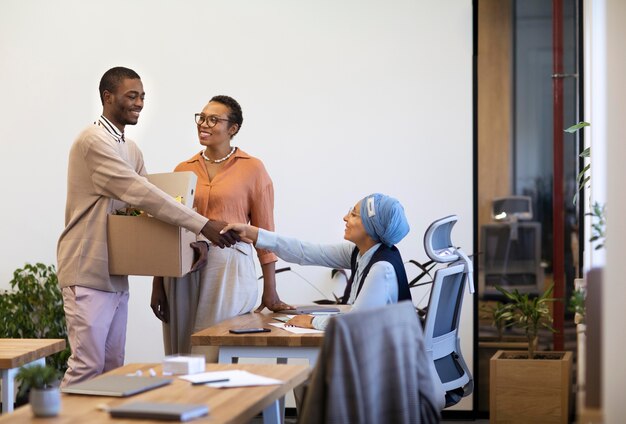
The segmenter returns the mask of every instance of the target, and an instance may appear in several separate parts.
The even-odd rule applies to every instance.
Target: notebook
[[[276,311],[279,313],[291,315],[306,314],[326,313],[330,314],[335,313],[339,313],[340,309],[336,307],[325,306],[319,305],[305,305],[301,306],[297,306],[295,310],[286,310]]]
[[[83,382],[61,388],[62,392],[71,394],[94,395],[101,396],[124,397],[129,396],[163,386],[171,383],[172,379],[167,378],[115,375],[102,376]]]
[[[207,405],[195,404],[173,403],[143,402],[133,402],[114,407],[109,410],[111,417],[116,418],[135,418],[159,420],[188,421],[198,417],[207,415],[209,411]]]

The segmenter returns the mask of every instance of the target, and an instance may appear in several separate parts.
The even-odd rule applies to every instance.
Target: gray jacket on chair
[[[321,354],[312,375],[299,422],[304,423],[439,423],[442,400],[437,376],[433,375],[430,360],[425,350],[421,326],[412,302],[406,301],[398,304],[370,310],[355,312],[333,318],[327,327]]]

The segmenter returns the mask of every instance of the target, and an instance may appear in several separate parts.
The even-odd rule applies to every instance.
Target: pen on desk
[[[214,383],[223,382],[227,382],[230,380],[227,378],[223,379],[218,379],[202,381],[192,382],[192,385],[200,385]]]

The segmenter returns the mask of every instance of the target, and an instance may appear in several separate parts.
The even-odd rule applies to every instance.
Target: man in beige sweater
[[[129,293],[127,276],[110,275],[108,270],[107,215],[118,209],[132,205],[168,223],[183,227],[197,234],[201,233],[219,247],[231,246],[238,238],[233,233],[219,234],[225,223],[209,220],[177,202],[170,196],[148,182],[142,154],[134,141],[125,138],[124,131],[126,125],[135,125],[143,108],[145,95],[139,75],[129,68],[117,67],[109,70],[102,77],[99,88],[103,111],[99,119],[81,132],[71,147],[68,166],[68,181],[64,231],[61,235],[57,246],[58,278],[62,291],[70,345],[72,351],[62,386],[86,380],[123,365]]]

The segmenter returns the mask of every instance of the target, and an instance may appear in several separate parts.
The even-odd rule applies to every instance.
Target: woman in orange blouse
[[[194,201],[194,205],[198,212],[211,220],[230,222],[247,222],[270,231],[274,229],[273,210],[274,194],[272,182],[262,162],[231,144],[232,139],[240,130],[243,119],[240,106],[233,98],[226,96],[214,96],[199,114],[195,115],[199,140],[204,149],[176,167],[174,171],[193,171],[198,177]],[[210,247],[206,267],[180,278],[168,278],[154,277],[151,306],[156,316],[163,322],[165,354],[189,353],[191,349],[190,337],[192,333],[234,316],[250,312],[256,303],[258,290],[253,254],[253,250],[249,244],[240,242],[231,248],[222,249]],[[280,300],[275,287],[275,264],[277,257],[271,252],[257,248],[257,253],[262,269],[264,284],[261,309],[265,306],[272,310],[279,310],[292,308]],[[205,352],[209,360],[216,359],[216,351]]]

